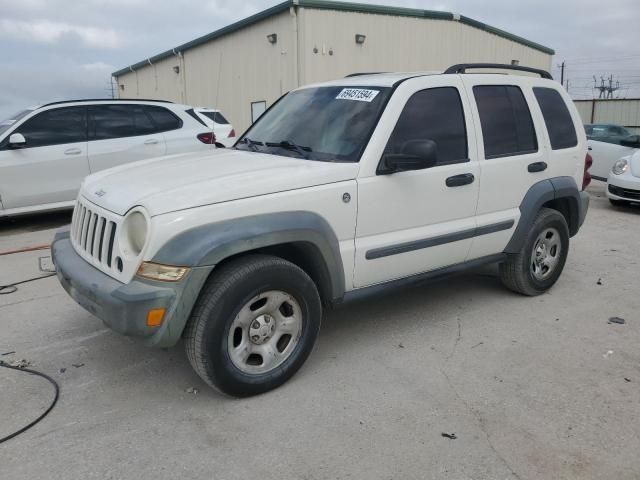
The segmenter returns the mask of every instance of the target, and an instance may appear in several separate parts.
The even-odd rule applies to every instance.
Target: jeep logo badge
[[[101,189],[95,192],[95,194],[96,196],[101,197],[105,195],[106,193],[107,192],[102,189]]]

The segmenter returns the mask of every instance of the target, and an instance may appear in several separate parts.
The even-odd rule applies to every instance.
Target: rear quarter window
[[[534,87],[533,91],[541,110],[549,136],[552,150],[575,147],[577,144],[577,136],[574,124],[568,108],[564,100],[558,91],[552,88]],[[593,127],[593,134],[597,134],[597,127]]]
[[[144,105],[143,107],[154,123],[156,132],[162,132],[179,129],[183,124],[182,120],[173,113],[167,109],[159,106]]]

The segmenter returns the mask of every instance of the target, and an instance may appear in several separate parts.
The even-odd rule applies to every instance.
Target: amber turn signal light
[[[147,315],[146,324],[149,327],[157,327],[162,324],[165,312],[165,308],[160,308],[154,309],[149,310]]]

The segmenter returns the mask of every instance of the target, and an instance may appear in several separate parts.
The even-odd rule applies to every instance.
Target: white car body
[[[237,139],[235,129],[224,116],[220,110],[201,107],[194,107],[194,110],[197,115],[216,136],[216,141],[227,147],[232,147]]]
[[[592,177],[601,181],[606,181],[615,162],[622,158],[633,154],[634,148],[622,145],[611,143],[592,140],[587,141],[590,155],[592,156],[593,162],[590,172]]]
[[[17,121],[5,123],[6,129],[0,135],[0,217],[73,207],[82,181],[88,175],[106,169],[141,160],[185,152],[208,152],[216,148],[197,139],[197,135],[207,133],[207,129],[187,111],[192,107],[167,102],[98,100],[86,101],[58,102],[31,109]],[[149,115],[139,122],[150,121],[154,126],[145,134],[107,138],[91,139],[91,133],[78,141],[67,142],[63,139],[53,139],[50,144],[30,147],[29,138],[23,148],[13,148],[9,143],[11,136],[31,127],[39,115],[51,115],[72,108],[85,111],[85,122],[92,126],[97,114],[103,106],[114,106],[128,108],[140,108],[161,109],[162,115],[166,110],[174,117],[179,129],[162,129]],[[39,131],[38,135],[47,134]]]
[[[618,169],[613,168],[608,177],[607,181],[608,185],[606,193],[608,198],[614,202],[611,203],[620,203],[631,202],[640,203],[640,150],[635,148],[632,153],[622,158],[618,159],[619,164]]]

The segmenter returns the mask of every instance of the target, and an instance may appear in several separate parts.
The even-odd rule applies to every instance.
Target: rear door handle
[[[70,148],[64,151],[65,156],[66,155],[77,155],[83,152],[82,151],[82,150],[78,148]]]
[[[447,187],[457,187],[467,185],[473,183],[474,179],[475,179],[474,175],[470,173],[465,173],[467,174],[462,174],[453,176],[446,179],[446,183]]]
[[[154,145],[159,143],[160,142],[156,139],[147,139],[149,140],[145,140],[144,144],[147,145]]]
[[[541,172],[547,169],[547,165],[548,166],[546,162],[535,162],[528,165],[528,172],[532,173],[537,172]]]

